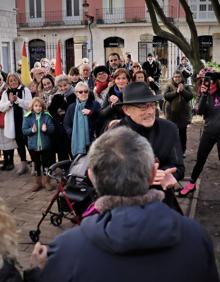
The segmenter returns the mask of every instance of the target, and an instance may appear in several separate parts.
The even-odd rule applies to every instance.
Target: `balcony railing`
[[[144,7],[120,7],[118,8],[112,8],[96,9],[96,18],[97,24],[105,24],[124,23],[133,23],[146,22],[150,22],[150,16],[146,8]],[[165,15],[171,19],[173,19],[177,18],[177,8],[173,6],[169,5],[170,6],[164,6],[163,8]]]
[[[18,27],[32,27],[47,26],[51,26],[72,25],[79,25],[83,24],[83,19],[81,15],[77,16],[67,16],[65,11],[59,10],[61,11],[51,11],[43,12],[41,13],[41,17],[30,17],[30,13],[17,13],[17,23]]]
[[[59,11],[52,11],[42,12],[40,16],[36,17],[30,17],[30,14],[26,13],[22,13],[18,12],[17,15],[17,23],[18,27],[32,27],[51,26],[74,25],[78,25],[85,24],[85,19],[83,19],[83,13],[81,10],[78,16],[67,16],[66,11],[61,10]],[[123,7],[108,9],[107,8],[101,9],[96,9],[95,20],[97,24],[111,24],[130,23],[151,22],[149,14],[147,10],[144,6],[142,7]],[[176,7],[172,6],[164,6],[163,9],[166,15],[170,20],[174,20],[177,16],[177,11]]]

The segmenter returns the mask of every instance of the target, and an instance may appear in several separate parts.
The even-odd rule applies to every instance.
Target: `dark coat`
[[[151,76],[155,81],[159,81],[159,80],[161,73],[161,67],[159,62],[155,61],[151,62],[153,63],[151,64],[147,61],[143,63],[142,68],[147,74],[147,76]]]
[[[175,174],[174,172],[174,177],[178,180],[182,179],[184,176],[185,169],[182,157],[182,152],[180,144],[178,130],[175,124],[169,121],[160,118],[156,118],[154,125],[150,128],[143,127],[133,122],[129,117],[126,117],[120,121],[119,125],[124,125],[129,127],[143,136],[147,138],[153,149],[155,156],[159,161],[159,168],[164,170],[168,168],[174,167],[178,168]]]
[[[129,282],[140,281],[157,282],[161,281],[166,282],[176,281],[181,282],[219,282],[215,262],[212,245],[210,239],[200,225],[193,221],[176,213],[160,202],[155,202],[141,206],[131,206],[114,208],[104,213],[90,216],[83,220],[80,226],[75,227],[59,236],[50,246],[48,253],[49,257],[47,264],[42,275],[41,282],[51,281],[56,282],[83,282],[88,281],[93,282]]]
[[[109,98],[113,95],[117,96],[114,90],[114,86],[112,86],[109,90],[109,91],[105,98],[102,108],[100,112],[100,118],[99,123],[100,123],[99,127],[101,128],[101,133],[103,132],[109,123],[110,121],[123,118],[125,115],[123,111],[122,112],[122,108],[115,105],[111,106],[110,101],[109,103]],[[120,98],[119,96],[119,101],[122,102],[122,97]]]
[[[204,128],[204,132],[208,133],[213,135],[220,134],[220,91],[217,91],[211,95],[207,93],[208,94],[205,94],[201,95],[198,105],[198,114],[204,115],[205,123]]]
[[[25,115],[23,122],[22,130],[24,135],[28,137],[28,149],[36,151],[38,148],[37,149],[37,144],[38,132],[34,133],[32,132],[32,128],[35,123],[37,129],[39,127],[38,126],[35,113],[31,112],[30,112]],[[43,123],[47,125],[47,130],[46,132],[40,131],[40,136],[42,144],[42,150],[49,150],[51,145],[51,136],[55,129],[54,124],[52,118],[49,113],[45,112],[44,111],[41,115],[40,122],[40,128],[42,128]]]
[[[95,133],[96,129],[96,122],[98,118],[99,115],[100,105],[98,102],[94,101],[87,101],[85,108],[91,110],[92,112],[88,117],[89,130],[90,136],[90,140],[94,140]],[[75,111],[76,103],[74,103],[70,105],[66,113],[64,120],[64,127],[66,131],[68,137],[71,141],[72,132],[73,128],[73,123]]]
[[[66,97],[65,98],[64,94],[55,94],[52,99],[50,106],[48,108],[49,113],[52,115],[54,121],[55,127],[55,131],[52,138],[52,143],[53,151],[57,152],[59,155],[61,151],[63,155],[59,160],[68,158],[69,146],[68,138],[66,134],[66,132],[64,128],[63,121],[67,110],[69,106],[70,105],[75,102],[76,98],[75,94],[73,93]]]
[[[70,95],[66,97],[62,94],[55,94],[52,99],[50,106],[48,108],[49,113],[51,114],[54,119],[56,127],[57,126],[62,125],[65,114],[69,105],[75,102],[76,98],[75,94],[73,92],[72,95]]]
[[[178,94],[177,91],[178,86],[173,83],[175,82],[171,81],[166,87],[164,94],[165,103],[164,104],[164,109],[165,117],[173,122],[180,128],[186,127],[187,125],[191,123],[192,113],[192,107],[190,102],[193,98],[193,94],[189,86],[184,85],[184,90]]]

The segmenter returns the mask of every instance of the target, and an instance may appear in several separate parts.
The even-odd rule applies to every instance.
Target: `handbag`
[[[4,128],[4,119],[5,113],[1,112],[0,113],[0,128]]]

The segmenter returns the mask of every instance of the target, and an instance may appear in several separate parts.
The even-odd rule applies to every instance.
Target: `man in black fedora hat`
[[[160,189],[162,187],[167,190],[165,192],[166,196],[165,201],[169,206],[181,212],[181,210],[179,206],[172,190],[167,187],[163,183],[165,177],[173,177],[177,181],[183,178],[185,170],[182,155],[181,147],[177,128],[175,124],[167,120],[156,117],[157,102],[163,99],[161,95],[154,95],[145,82],[134,82],[126,86],[123,95],[123,102],[117,104],[121,106],[126,116],[117,124],[120,125],[124,125],[129,127],[143,136],[148,139],[154,151],[154,153],[159,165],[155,180],[153,184]]]

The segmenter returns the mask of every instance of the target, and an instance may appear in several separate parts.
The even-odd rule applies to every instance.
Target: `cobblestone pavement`
[[[19,261],[24,268],[29,267],[29,259],[34,245],[29,236],[29,230],[36,230],[39,221],[44,210],[46,209],[52,198],[54,191],[47,191],[43,189],[37,192],[31,192],[32,178],[30,172],[22,176],[16,176],[14,169],[13,171],[7,172],[0,171],[0,195],[5,201],[15,218],[17,224],[19,244]],[[56,235],[61,233],[64,230],[72,227],[72,223],[65,219],[60,227],[53,226],[50,221],[50,215],[48,215],[42,224],[41,227],[40,241],[45,244],[48,244]],[[194,217],[197,197],[196,198],[194,193],[194,199],[190,198],[178,199],[184,212],[187,216]],[[57,210],[57,206],[55,202],[54,207],[55,211]],[[16,156],[16,166],[18,166],[18,159]]]

